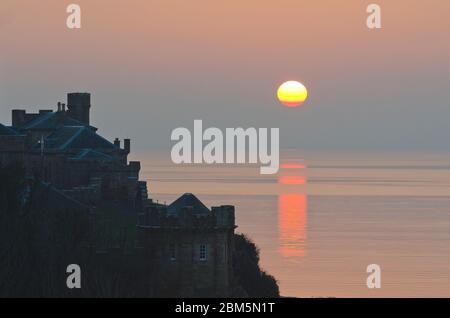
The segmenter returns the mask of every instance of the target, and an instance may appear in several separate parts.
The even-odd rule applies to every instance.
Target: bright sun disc
[[[288,107],[296,107],[304,103],[307,97],[308,93],[306,87],[298,81],[287,81],[282,84],[278,89],[277,94],[278,98],[282,104]]]

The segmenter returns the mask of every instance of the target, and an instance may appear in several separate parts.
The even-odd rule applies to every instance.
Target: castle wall
[[[0,136],[0,164],[5,165],[14,162],[24,162],[25,142],[25,136],[19,135],[7,135],[5,136]]]
[[[166,206],[154,205],[147,208],[147,212],[142,213],[139,221],[141,246],[150,250],[152,257],[158,264],[158,268],[164,269],[160,276],[166,283],[179,291],[179,296],[184,297],[228,297],[232,286],[232,256],[234,233],[234,206],[215,207],[210,214],[202,216],[193,214],[190,209],[185,209],[184,213],[177,216],[168,215]],[[206,245],[206,260],[202,260],[200,256],[200,245]]]

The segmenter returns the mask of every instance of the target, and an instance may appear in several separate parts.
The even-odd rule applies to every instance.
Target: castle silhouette
[[[39,191],[43,206],[76,209],[93,216],[99,207],[111,202],[120,203],[131,217],[135,217],[137,236],[136,248],[143,249],[159,268],[162,276],[179,290],[179,296],[190,297],[202,295],[224,297],[229,296],[233,283],[232,270],[233,240],[235,225],[235,213],[233,205],[208,208],[193,194],[186,193],[169,205],[156,203],[148,197],[147,182],[139,180],[140,162],[127,160],[130,149],[130,139],[124,139],[123,148],[118,137],[112,143],[99,135],[96,127],[90,125],[91,97],[89,93],[68,93],[67,104],[58,102],[56,111],[50,110],[41,110],[37,113],[29,113],[21,109],[12,109],[12,126],[0,125],[0,165],[5,166],[12,163],[20,163],[24,168],[28,178],[39,181]],[[107,251],[112,246],[101,246]]]

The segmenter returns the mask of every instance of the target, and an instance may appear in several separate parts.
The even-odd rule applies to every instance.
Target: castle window
[[[207,259],[207,245],[205,244],[200,244],[199,251],[199,257],[200,261],[206,261]]]
[[[175,261],[176,259],[176,246],[175,244],[171,244],[169,245],[170,259],[171,261]]]

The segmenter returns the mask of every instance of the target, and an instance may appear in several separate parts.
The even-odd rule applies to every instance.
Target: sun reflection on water
[[[278,181],[281,186],[281,190],[278,197],[279,239],[280,242],[279,247],[280,254],[285,257],[291,257],[306,256],[307,227],[307,197],[302,186],[306,185],[307,179],[304,173],[305,166],[301,164],[294,164],[291,163],[282,165]]]

